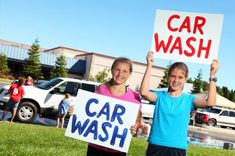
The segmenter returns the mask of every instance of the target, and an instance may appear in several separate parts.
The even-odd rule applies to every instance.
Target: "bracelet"
[[[217,77],[210,77],[209,80],[210,83],[212,81],[217,82]]]

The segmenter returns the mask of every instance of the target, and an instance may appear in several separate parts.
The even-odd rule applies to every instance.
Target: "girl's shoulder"
[[[152,90],[150,91],[158,95],[159,97],[159,95],[163,95],[168,94],[168,91],[166,90]]]
[[[194,99],[196,98],[196,95],[190,94],[192,93],[184,92],[183,91],[183,95],[186,97]]]
[[[70,99],[68,97],[65,101],[68,103],[70,103]]]
[[[106,84],[101,84],[96,88],[101,89],[109,88],[108,87],[108,85]]]
[[[141,97],[139,92],[137,92],[129,88],[128,87],[127,95],[126,93],[127,98],[134,99],[135,102],[137,100],[136,104],[137,102],[138,104],[141,100],[140,97]]]
[[[107,93],[109,91],[108,86],[107,84],[102,84],[98,86],[96,90],[96,93],[103,94]]]
[[[128,88],[128,92],[136,96],[140,96],[140,93],[131,89],[132,88]]]

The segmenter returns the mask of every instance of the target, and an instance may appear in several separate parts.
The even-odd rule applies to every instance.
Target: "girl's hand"
[[[154,52],[153,51],[149,51],[146,57],[147,63],[148,65],[152,65],[154,61]]]
[[[137,124],[136,124],[132,126],[131,127],[130,131],[131,129],[131,134],[134,138],[137,134],[138,128],[137,129]]]
[[[149,125],[147,124],[142,124],[141,127],[141,132],[143,135],[147,135],[149,130]]]
[[[74,105],[71,105],[68,110],[68,112],[70,116],[73,115],[74,109]]]
[[[131,129],[131,133],[133,137],[137,136],[137,134],[143,135],[144,136],[148,135],[148,133],[150,126],[147,124],[141,124],[140,128],[137,128],[137,124],[136,123],[133,127],[132,125],[130,131]]]
[[[216,59],[214,59],[211,64],[210,72],[210,76],[215,76],[216,73],[220,65],[218,60]]]

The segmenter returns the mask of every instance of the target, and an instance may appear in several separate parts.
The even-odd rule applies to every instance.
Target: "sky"
[[[224,14],[224,19],[218,54],[218,58],[220,62],[220,67],[217,74],[217,85],[221,87],[225,86],[229,89],[235,90],[235,64],[233,46],[235,42],[234,38],[235,34],[234,28],[235,28],[235,0],[142,0],[33,0],[0,0],[0,39],[31,45],[37,37],[42,48],[52,48],[62,46],[82,50],[89,52],[94,52],[106,55],[118,57],[123,56],[142,63],[146,63],[146,55],[151,47],[155,15],[156,9],[167,10],[216,14]],[[195,79],[201,68],[202,71],[202,79],[208,82],[210,65],[191,63],[186,63],[189,68],[189,77]],[[169,64],[169,60],[155,59],[154,65],[158,66],[165,67]]]

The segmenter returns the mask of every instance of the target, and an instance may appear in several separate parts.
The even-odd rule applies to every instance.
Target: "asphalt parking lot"
[[[42,125],[47,126],[55,126],[56,128],[56,119],[52,119],[44,118],[37,117],[33,123],[34,124]],[[11,114],[12,113],[8,112],[5,118],[5,122],[9,122],[8,120],[10,119],[11,115]],[[2,116],[3,111],[1,109],[0,111],[0,119]],[[68,120],[65,120],[65,127],[67,126]],[[13,122],[17,122],[19,121],[15,121]]]
[[[199,125],[197,126],[189,126],[189,132],[193,132],[202,133],[217,139],[224,140],[228,141],[233,142],[235,143],[235,130],[234,130],[227,128],[214,127],[203,125]]]

